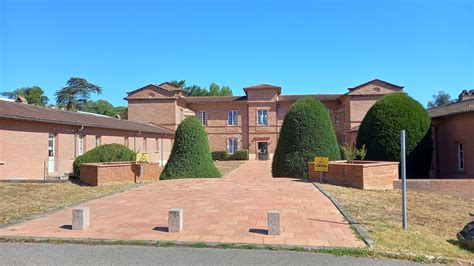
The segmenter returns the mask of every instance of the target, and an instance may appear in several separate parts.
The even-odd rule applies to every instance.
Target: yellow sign
[[[328,172],[328,166],[329,158],[327,157],[315,157],[314,162],[314,168],[316,172]]]
[[[146,153],[137,153],[136,156],[136,163],[142,163],[140,164],[146,163],[150,163],[151,159],[151,158],[150,154]]]

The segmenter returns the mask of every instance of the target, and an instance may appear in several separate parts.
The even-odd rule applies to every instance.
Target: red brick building
[[[41,179],[66,175],[72,172],[72,163],[76,157],[101,144],[117,143],[125,145],[137,152],[150,152],[153,161],[165,163],[170,153],[174,132],[168,129],[143,123],[116,119],[99,115],[66,111],[48,108],[44,108],[26,104],[0,100],[0,179]]]
[[[175,130],[184,117],[194,115],[198,117],[204,125],[210,141],[211,150],[228,150],[231,154],[237,149],[248,149],[250,159],[271,159],[273,155],[282,123],[285,115],[289,107],[300,98],[307,96],[320,100],[327,108],[335,129],[338,141],[342,144],[355,142],[359,126],[365,115],[372,105],[380,98],[392,92],[402,91],[403,87],[376,79],[349,89],[345,94],[282,95],[282,87],[266,84],[255,85],[244,88],[245,96],[191,97],[187,97],[181,88],[166,82],[159,85],[151,84],[128,93],[127,100],[130,120],[158,125]]]
[[[460,94],[459,99],[456,103],[431,109],[428,110],[432,120],[432,131],[435,149],[431,176],[435,178],[474,178],[474,90],[469,91],[464,91]]]

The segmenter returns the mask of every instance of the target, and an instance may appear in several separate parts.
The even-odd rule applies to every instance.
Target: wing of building
[[[202,121],[209,138],[211,150],[228,150],[231,154],[237,149],[249,149],[250,159],[271,159],[273,155],[282,123],[288,108],[301,97],[312,97],[321,101],[327,108],[335,129],[339,143],[344,144],[354,143],[358,132],[358,127],[369,109],[378,99],[390,93],[402,91],[403,87],[376,79],[357,86],[343,90],[338,94],[324,94],[288,95],[282,94],[282,87],[268,84],[259,84],[243,88],[245,96],[188,97],[180,87],[169,83],[164,83],[157,85],[151,84],[128,93],[127,99],[129,110],[129,119],[145,123],[151,123],[174,130],[185,117],[195,115]]]
[[[47,177],[66,175],[72,172],[72,163],[76,157],[101,144],[116,143],[123,144],[137,152],[149,152],[152,156],[152,160],[165,164],[169,155],[174,135],[173,131],[156,125],[112,118],[105,116],[87,113],[72,112],[49,108],[39,107],[22,103],[0,100],[0,179],[43,179]]]

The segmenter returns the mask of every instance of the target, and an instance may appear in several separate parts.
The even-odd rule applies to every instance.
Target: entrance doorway
[[[55,161],[55,154],[56,138],[55,134],[51,133],[49,133],[48,140],[48,173],[52,173],[55,172],[55,166],[56,168]]]
[[[258,142],[258,160],[268,160],[268,142]]]

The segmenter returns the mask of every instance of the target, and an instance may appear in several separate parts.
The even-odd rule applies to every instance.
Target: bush
[[[319,101],[312,98],[307,97],[299,100],[290,107],[284,119],[274,156],[272,166],[272,175],[275,177],[285,177],[283,176],[304,178],[308,177],[307,166],[307,161],[313,161],[315,156],[329,157],[330,160],[340,160],[340,149],[336,137],[335,132],[325,106]]]
[[[433,148],[430,129],[431,121],[428,113],[421,104],[404,93],[392,93],[378,100],[367,113],[360,126],[357,141],[357,147],[361,147],[365,145],[367,149],[366,160],[400,161],[401,154],[400,145],[400,140],[401,130],[405,128],[406,136],[407,168],[407,176],[411,178],[428,178],[431,165],[431,156]]]
[[[242,150],[238,150],[232,155],[230,155],[228,160],[248,160],[249,156],[248,155],[248,150],[244,149],[240,149]]]
[[[212,159],[215,160],[219,161],[238,160],[248,160],[249,156],[248,155],[248,150],[244,149],[240,150],[237,150],[234,154],[230,154],[226,151],[213,151],[212,154]]]
[[[220,161],[227,160],[227,159],[229,156],[228,152],[226,151],[213,151],[212,154],[212,160],[216,161]]]
[[[125,146],[118,144],[105,144],[97,147],[76,158],[73,163],[73,171],[76,178],[80,178],[80,164],[85,163],[112,162],[127,161],[134,161],[136,156],[134,152]]]
[[[197,178],[220,177],[220,173],[213,163],[210,150],[207,136],[205,131],[199,120],[195,117],[188,117],[182,121],[176,130],[174,143],[169,160],[161,174],[161,179],[192,178]]]

